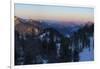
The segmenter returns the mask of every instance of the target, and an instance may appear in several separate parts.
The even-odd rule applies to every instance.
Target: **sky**
[[[92,21],[93,23],[94,19],[94,9],[93,8],[79,7],[75,7],[61,6],[57,6],[43,5],[29,4],[23,4],[15,3],[15,16],[26,18],[36,19],[37,20],[42,20],[40,19],[44,20],[48,19],[46,20],[54,20],[69,21],[79,21],[83,22]]]

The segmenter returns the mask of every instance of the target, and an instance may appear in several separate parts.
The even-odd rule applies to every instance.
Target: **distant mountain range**
[[[60,33],[65,36],[69,36],[70,35],[74,32],[81,28],[82,27],[83,27],[87,24],[88,25],[93,23],[87,23],[89,22],[82,24],[71,22],[65,22],[67,23],[58,21],[50,20],[37,20],[29,19],[25,19],[15,16],[14,19],[15,17],[14,21],[15,19],[15,30],[19,31],[21,33],[32,33],[34,30],[35,33],[39,32],[38,33],[42,31],[44,30],[42,29],[51,28],[52,28],[56,30]]]

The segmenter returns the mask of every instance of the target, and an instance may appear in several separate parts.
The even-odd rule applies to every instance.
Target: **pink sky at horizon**
[[[39,5],[25,4],[15,4],[15,16],[21,17],[34,19],[39,20],[56,20],[65,21],[82,22],[80,21],[85,22],[91,21],[89,22],[94,22],[94,9],[92,8],[86,8],[82,7],[84,8],[80,7],[66,7],[60,6],[62,7],[58,6],[60,7],[56,6],[49,6]]]

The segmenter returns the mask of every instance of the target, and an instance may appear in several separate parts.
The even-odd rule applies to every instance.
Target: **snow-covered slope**
[[[80,61],[89,61],[94,60],[94,50],[93,45],[94,47],[93,42],[93,37],[88,38],[90,39],[90,48],[84,48],[82,52],[79,54],[80,58]]]

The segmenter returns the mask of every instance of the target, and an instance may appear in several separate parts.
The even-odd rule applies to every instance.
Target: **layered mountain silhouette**
[[[14,27],[15,25],[15,65],[20,65],[35,64],[52,63],[69,62],[73,62],[80,61],[79,53],[83,51],[84,48],[91,48],[91,43],[93,46],[93,43],[90,38],[92,38],[93,40],[94,34],[94,23],[90,22],[84,23],[85,24],[80,24],[69,22],[65,23],[57,21],[47,20],[40,20],[26,19],[15,16],[14,18],[15,22]]]

